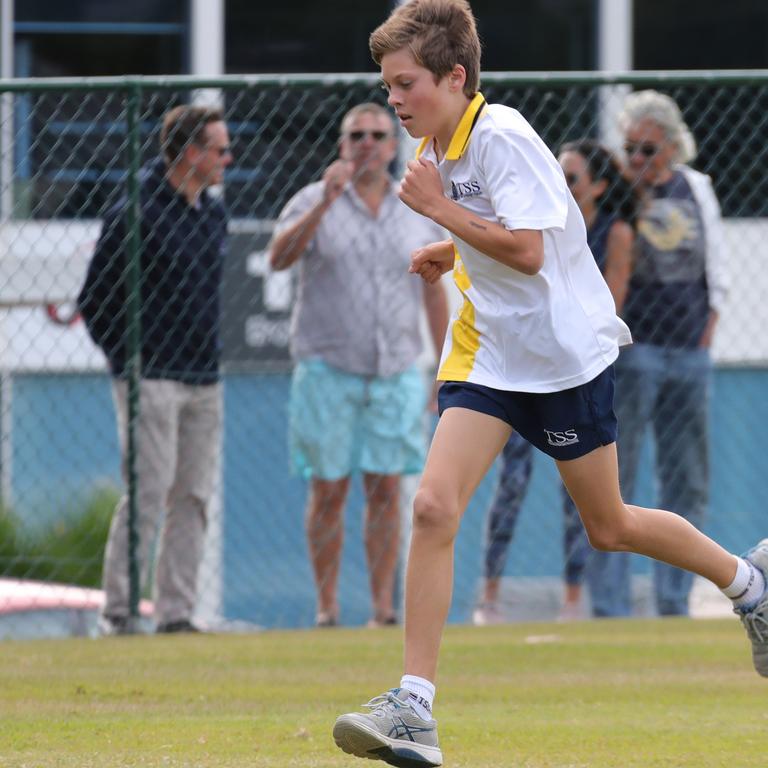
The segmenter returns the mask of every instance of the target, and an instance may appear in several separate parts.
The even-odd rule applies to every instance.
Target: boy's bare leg
[[[452,597],[454,542],[461,518],[470,498],[512,433],[509,425],[497,418],[464,408],[448,408],[442,415],[435,432],[420,485],[414,500],[413,525],[406,579],[405,638],[405,673],[434,681],[441,638]]]
[[[581,515],[591,544],[597,549],[638,553],[690,571],[708,579],[721,589],[729,585],[736,575],[737,561],[735,557],[680,516],[670,512],[624,504],[620,495],[615,443],[599,448],[576,460],[556,462],[561,476]]]

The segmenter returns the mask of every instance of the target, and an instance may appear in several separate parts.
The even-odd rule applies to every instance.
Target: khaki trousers
[[[154,591],[155,617],[158,624],[191,619],[195,607],[197,574],[201,558],[207,519],[207,507],[214,489],[216,460],[220,445],[222,418],[221,385],[191,385],[169,380],[141,380],[136,444],[137,496],[139,546],[138,553],[142,591],[149,580],[151,559],[160,525],[162,529],[157,550]],[[129,611],[128,500],[125,494],[116,507],[106,547],[103,574],[103,585],[106,595],[104,614],[110,617],[126,617]],[[114,379],[113,390],[122,459],[123,476],[126,483],[128,418],[127,382]]]

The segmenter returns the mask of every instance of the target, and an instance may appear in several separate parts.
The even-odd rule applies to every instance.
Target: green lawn
[[[283,768],[287,766],[368,768],[378,764],[347,756],[335,747],[330,734],[334,718],[399,681],[401,651],[400,630],[338,629],[231,636],[144,637],[0,644],[0,767],[9,768],[152,766],[248,767]],[[604,768],[763,767],[768,764],[768,682],[753,672],[747,640],[737,620],[589,621],[568,625],[530,624],[483,629],[456,627],[446,631],[436,709],[446,767]]]

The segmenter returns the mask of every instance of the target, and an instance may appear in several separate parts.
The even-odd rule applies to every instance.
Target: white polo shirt
[[[588,247],[584,219],[568,188],[560,165],[538,135],[518,111],[501,105],[486,105],[482,95],[477,94],[462,117],[443,160],[437,163],[432,136],[423,140],[418,153],[438,166],[446,195],[484,219],[502,224],[507,230],[528,229],[543,231],[544,263],[538,274],[530,276],[499,263],[453,235],[456,252],[454,279],[463,296],[463,304],[450,322],[437,380],[467,381],[503,390],[540,393],[560,391],[591,381],[617,358],[619,346],[632,343],[628,327],[616,316],[614,301]]]

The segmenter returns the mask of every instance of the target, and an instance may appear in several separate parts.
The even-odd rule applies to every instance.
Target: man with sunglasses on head
[[[160,155],[142,168],[139,178],[140,284],[140,382],[136,440],[138,559],[142,590],[150,575],[150,559],[159,526],[164,519],[157,554],[154,595],[158,633],[199,632],[192,621],[209,501],[213,493],[222,419],[219,365],[219,294],[228,220],[220,198],[209,194],[209,188],[222,183],[226,167],[232,162],[227,128],[220,110],[182,104],[165,113],[160,133]],[[106,356],[111,373],[124,471],[126,467],[129,414],[127,368],[131,316],[128,311],[130,260],[130,199],[125,195],[104,215],[103,226],[77,303],[92,338]],[[99,626],[102,635],[127,634],[134,630],[130,617],[128,499],[124,495],[115,510],[105,551],[103,578],[106,600]]]
[[[709,486],[709,455],[708,416],[711,381],[710,345],[727,290],[720,209],[709,177],[685,165],[696,156],[696,144],[675,100],[652,89],[628,95],[620,119],[629,178],[641,195],[633,268],[622,316],[632,330],[634,345],[623,348],[616,363],[616,412],[621,428],[617,445],[621,488],[628,501],[635,501],[635,482],[644,436],[649,425],[653,431],[659,506],[677,513],[701,529],[708,504]],[[629,554],[597,552],[590,563],[595,577],[613,585],[602,597],[606,615],[625,615],[630,606],[630,567]],[[693,574],[658,561],[654,563],[655,608],[659,615],[687,615]]]
[[[399,487],[401,475],[421,471],[425,450],[423,418],[427,400],[423,374],[415,364],[421,353],[420,314],[424,306],[436,361],[439,357],[448,320],[447,298],[442,284],[427,285],[407,272],[413,252],[445,236],[436,223],[412,211],[398,199],[398,188],[388,171],[398,149],[394,125],[390,112],[376,103],[362,103],[350,109],[342,119],[338,158],[327,167],[321,180],[300,190],[281,212],[270,247],[271,268],[281,270],[298,264],[298,294],[293,314],[291,348],[295,363],[291,390],[289,439],[293,468],[309,482],[305,525],[317,594],[317,626],[336,626],[340,620],[337,590],[343,535],[343,513],[353,472],[362,472],[365,501],[365,543],[372,602],[370,627],[397,623],[393,594],[400,539]]]

